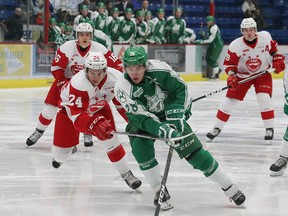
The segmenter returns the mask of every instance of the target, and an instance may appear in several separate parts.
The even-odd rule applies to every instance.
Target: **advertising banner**
[[[51,64],[55,55],[56,49],[57,49],[57,45],[53,43],[45,44],[41,44],[37,43],[36,50],[36,69],[33,74],[34,75],[50,75],[51,73],[51,69],[50,71],[51,65]]]
[[[160,45],[150,45],[152,46],[148,46],[148,55],[150,59],[157,59],[163,61],[167,63],[177,72],[185,72],[186,70],[185,66],[186,58],[186,46],[178,45],[164,45],[166,46]]]
[[[1,44],[0,47],[0,77],[9,76],[7,77],[26,76],[30,76],[32,71],[32,63],[33,65],[32,56],[32,46],[28,44]]]

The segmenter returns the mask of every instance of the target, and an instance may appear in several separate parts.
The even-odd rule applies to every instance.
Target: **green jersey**
[[[167,20],[166,24],[165,22],[165,37],[167,41],[167,43],[174,44],[182,43],[180,42],[183,41],[183,38],[185,34],[186,23],[184,19],[180,18],[178,19],[174,17],[169,17]]]
[[[116,18],[111,17],[113,16],[109,16],[107,20],[107,34],[111,39],[113,41],[117,41],[119,34],[120,19],[118,17]]]
[[[118,40],[121,43],[128,43],[132,41],[135,37],[137,32],[137,26],[135,22],[131,20],[124,18],[120,23],[119,35]]]
[[[153,28],[152,32],[153,38],[157,44],[161,44],[166,42],[166,40],[164,36],[164,31],[166,20],[164,18],[161,20],[157,17],[156,17],[152,19],[153,24]]]
[[[190,117],[191,101],[191,96],[187,86],[183,80],[167,63],[157,60],[148,60],[148,64],[143,81],[137,85],[133,83],[127,74],[124,74],[124,78],[116,83],[115,87],[116,99],[119,101],[126,111],[127,116],[129,120],[129,124],[137,125],[141,130],[157,137],[159,128],[162,122],[166,120],[165,111],[175,109],[180,109],[185,110],[185,115]]]

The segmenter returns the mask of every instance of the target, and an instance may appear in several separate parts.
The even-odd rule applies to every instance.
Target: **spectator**
[[[22,37],[23,33],[22,13],[22,9],[20,7],[16,7],[15,9],[15,13],[9,17],[4,22],[5,25],[7,30],[5,37],[5,40],[14,41],[20,41]]]
[[[107,2],[106,0],[106,8],[107,14],[108,16],[112,16],[112,12],[114,5],[113,1],[108,0]]]
[[[124,16],[125,14],[125,10],[128,8],[132,9],[133,12],[134,10],[134,5],[130,2],[127,0],[120,0],[120,2],[114,6],[117,7],[119,10],[119,16]]]
[[[58,10],[55,18],[56,18],[57,23],[61,23],[70,24],[70,16],[68,12],[65,8],[62,8]]]
[[[218,26],[217,26],[215,22],[215,18],[212,16],[207,16],[206,18],[208,29],[208,36],[203,39],[197,40],[196,39],[195,44],[208,44],[208,46],[205,59],[206,59],[207,65],[207,70],[206,77],[213,79],[219,78],[219,74],[221,70],[219,68],[218,59],[221,53],[224,46],[224,44],[223,40],[221,36],[221,33]]]
[[[252,17],[256,9],[256,5],[254,4],[252,0],[244,0],[244,1],[241,7],[242,9],[243,14],[244,18],[247,18]]]
[[[257,24],[258,29],[261,30],[266,29],[268,27],[264,18],[259,8],[256,8],[255,12],[253,17],[254,19]]]

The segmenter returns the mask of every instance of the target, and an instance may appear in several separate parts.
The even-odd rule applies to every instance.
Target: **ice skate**
[[[123,179],[131,189],[135,190],[139,188],[140,187],[142,183],[139,179],[134,176],[131,170],[130,170],[126,173],[121,175],[121,176]]]
[[[210,132],[206,134],[207,140],[206,138],[206,142],[212,142],[214,138],[218,136],[220,134],[221,130],[218,128],[212,128],[214,129]]]
[[[53,157],[52,162],[52,166],[56,169],[58,169],[63,163],[64,162],[60,162],[56,161]],[[70,154],[73,154],[77,152],[77,146],[74,146],[71,151],[73,152]]]
[[[280,155],[280,156],[275,163],[273,163],[270,167],[270,172],[271,170],[270,176],[274,177],[276,176],[280,176],[284,174],[284,170],[286,169],[287,165],[288,158],[286,157],[284,157]]]
[[[43,134],[45,132],[36,128],[34,132],[33,132],[31,136],[28,137],[30,138],[27,138],[26,142],[27,146],[31,146],[35,144],[40,138]]]
[[[92,135],[86,134],[83,135],[84,141],[84,146],[87,147],[92,147],[93,145]]]
[[[272,143],[273,138],[274,134],[274,129],[272,128],[266,128],[266,131],[264,139],[266,142],[266,144],[271,145]]]
[[[238,206],[242,205],[245,201],[246,197],[245,196],[238,188],[235,184],[232,184],[229,188],[225,190],[223,189],[225,193],[229,198],[230,202],[232,202],[232,201]]]
[[[161,209],[165,211],[166,210],[168,210],[174,208],[174,207],[170,202],[170,195],[168,191],[166,186],[164,186],[165,188],[163,198],[162,197]],[[159,200],[159,197],[161,190],[159,190],[155,195],[154,200],[154,204],[156,207]]]

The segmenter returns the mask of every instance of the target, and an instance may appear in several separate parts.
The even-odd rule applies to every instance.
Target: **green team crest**
[[[126,96],[123,90],[122,89],[118,89],[116,95],[117,93],[117,97],[121,103],[124,103],[126,100]]]
[[[152,96],[144,95],[147,100],[147,107],[150,112],[157,113],[161,112],[165,108],[164,103],[164,101],[168,94],[165,92],[161,90],[161,88],[156,85],[155,91],[155,95]]]

